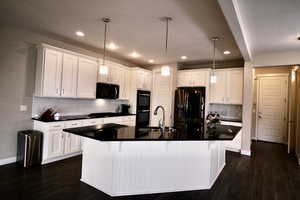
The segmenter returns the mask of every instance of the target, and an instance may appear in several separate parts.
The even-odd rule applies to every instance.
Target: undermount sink
[[[147,132],[151,131],[153,132],[157,132],[161,131],[161,128],[159,127],[155,127],[151,126],[153,127],[146,127],[137,129],[141,132]],[[166,127],[165,130],[165,132],[170,132],[172,133],[176,131],[177,130],[171,127]]]

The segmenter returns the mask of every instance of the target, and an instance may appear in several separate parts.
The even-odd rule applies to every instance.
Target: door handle
[[[262,113],[259,112],[258,114],[258,118],[261,119],[263,117]]]

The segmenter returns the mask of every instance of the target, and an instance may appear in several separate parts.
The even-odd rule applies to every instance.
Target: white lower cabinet
[[[81,154],[82,148],[82,141],[83,137],[68,133],[63,131],[63,129],[80,127],[98,125],[102,124],[113,123],[125,125],[130,126],[135,126],[135,122],[136,118],[134,114],[133,116],[112,117],[104,118],[99,118],[83,120],[75,120],[63,122],[46,122],[34,121],[34,129],[43,132],[43,136],[44,140],[43,143],[43,147],[42,164],[45,164],[60,160]]]
[[[237,134],[233,140],[224,142],[225,144],[226,150],[236,152],[241,152],[241,145],[242,133],[242,129],[241,129],[238,134]],[[238,122],[231,122],[225,121],[221,121],[222,126],[223,125],[227,125],[236,126],[242,127],[242,123]]]
[[[65,132],[64,133],[65,140],[64,142],[65,146],[64,147],[64,154],[71,154],[82,151],[81,150],[81,137],[76,135]],[[69,122],[65,122],[64,127],[65,128],[72,128],[81,127],[82,125],[83,124],[79,121],[71,121]]]
[[[48,146],[48,151],[47,155],[42,155],[48,158],[46,159],[50,159],[64,155],[63,154],[64,150],[63,145],[64,147],[64,134],[62,130],[50,130],[48,134],[48,144],[51,144],[46,146]]]

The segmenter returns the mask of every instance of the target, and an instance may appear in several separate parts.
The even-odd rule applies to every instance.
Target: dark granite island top
[[[206,128],[201,132],[199,128],[191,126],[186,126],[178,130],[172,131],[168,131],[168,130],[163,133],[157,128],[137,128],[133,126],[127,126],[116,124],[106,124],[104,125],[100,125],[84,127],[64,129],[63,131],[71,133],[77,135],[101,141],[159,141],[200,141],[223,140],[233,140],[240,130],[242,128],[240,127],[218,124],[215,128]]]
[[[221,172],[225,165],[225,149],[226,141],[232,140],[242,128],[238,127],[218,124],[215,129],[206,128],[200,125],[184,123],[177,127],[176,131],[168,131],[161,133],[159,128],[152,127],[138,129],[135,127],[113,124],[65,129],[64,131],[84,137],[82,148],[82,164],[81,181],[111,196],[119,196],[182,191],[199,190],[206,190],[211,188]]]
[[[57,119],[49,120],[44,120],[37,118],[32,118],[32,120],[35,120],[43,122],[57,122],[62,121],[79,120],[92,119],[99,118],[116,117],[131,116],[135,116],[135,114],[130,114],[116,113],[109,112],[105,113],[93,113],[85,115],[73,115],[61,116]]]

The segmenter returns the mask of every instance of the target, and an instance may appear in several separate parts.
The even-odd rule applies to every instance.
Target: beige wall
[[[34,89],[36,52],[35,45],[42,43],[46,43],[92,56],[101,57],[101,54],[96,51],[86,50],[85,46],[81,46],[75,42],[67,41],[57,38],[52,35],[45,35],[14,27],[6,26],[1,23],[0,36],[0,100],[0,159],[10,158],[16,156],[17,131],[24,129],[32,128],[31,113],[32,97]],[[28,112],[19,112],[19,106],[23,104],[28,106]],[[135,66],[124,61],[120,62],[131,66]],[[113,59],[119,62],[121,60]]]
[[[298,158],[299,164],[300,166],[300,102],[300,71],[297,71],[296,76],[296,108],[297,112],[296,124],[296,129],[295,133],[296,139],[296,153]]]

